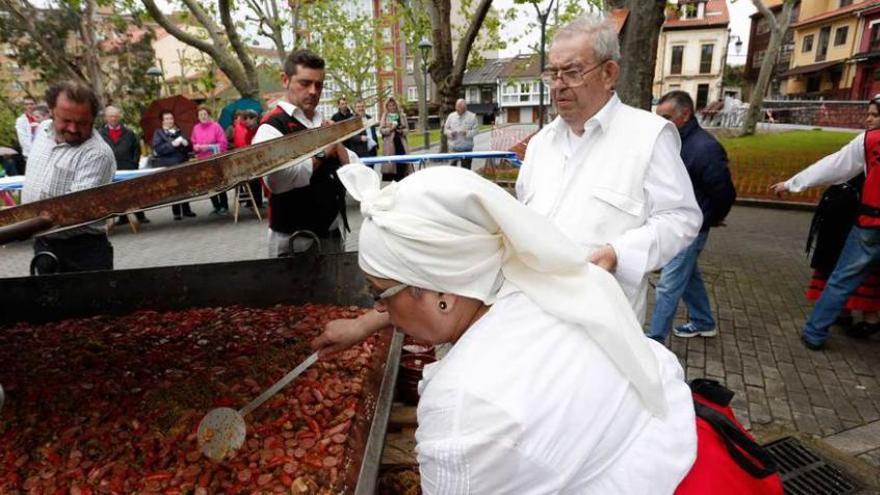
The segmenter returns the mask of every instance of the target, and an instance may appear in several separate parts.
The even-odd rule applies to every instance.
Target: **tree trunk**
[[[761,117],[764,96],[777,61],[779,50],[787,32],[790,23],[791,13],[795,0],[786,0],[778,22],[771,11],[764,6],[760,0],[752,0],[758,10],[765,18],[770,27],[771,35],[761,66],[757,82],[752,92],[747,113],[741,131],[741,136],[754,135],[757,123]]]
[[[606,0],[606,6],[610,8],[629,8],[628,18],[620,35],[621,59],[621,69],[616,88],[617,94],[622,101],[630,105],[650,110],[653,97],[654,74],[659,36],[665,17],[666,0]]]
[[[234,56],[227,47],[219,33],[226,32],[214,23],[210,15],[198,6],[194,1],[188,0],[184,1],[194,17],[208,33],[211,43],[185,31],[170,21],[161,11],[153,0],[142,0],[145,7],[152,18],[170,34],[182,42],[204,53],[213,59],[243,98],[259,99],[260,92],[256,73],[247,70],[248,64],[253,71],[253,64],[247,56],[242,61],[240,53],[236,53],[239,57]]]
[[[427,129],[428,122],[427,117],[428,108],[427,99],[427,94],[423,89],[425,86],[424,82],[425,73],[422,65],[421,50],[416,47],[412,47],[408,52],[413,54],[413,69],[414,79],[417,91],[417,96],[419,112],[417,127],[422,130]]]
[[[456,100],[462,96],[462,82],[469,55],[481,27],[492,4],[492,0],[480,0],[473,13],[465,35],[459,42],[455,56],[452,51],[452,37],[450,24],[451,0],[433,0],[427,2],[432,26],[432,37],[434,45],[434,59],[430,70],[432,79],[435,83],[439,102],[439,118],[442,125],[448,114],[454,110]],[[448,149],[448,143],[445,134],[441,133],[440,151],[445,153]]]
[[[96,32],[95,19],[97,7],[95,0],[86,0],[80,28],[80,33],[84,46],[84,51],[83,55],[90,84],[94,91],[101,105],[106,103],[106,91],[103,74],[101,69],[99,57],[100,53],[95,36]]]

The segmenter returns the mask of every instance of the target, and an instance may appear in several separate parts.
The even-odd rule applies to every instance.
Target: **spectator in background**
[[[110,183],[116,168],[113,152],[103,139],[94,132],[93,125],[99,109],[98,97],[89,87],[79,82],[63,81],[51,86],[45,94],[54,118],[39,125],[31,150],[30,159],[22,193],[22,203],[30,203]],[[100,221],[62,231],[36,237],[34,243],[37,272],[44,273],[113,269],[113,248],[107,237],[104,222]],[[40,256],[49,252],[52,256]]]
[[[372,118],[366,111],[365,102],[361,99],[357,99],[355,106],[355,115],[361,119],[364,125],[365,129],[359,134],[350,138],[344,142],[344,146],[355,153],[360,157],[373,157],[377,156],[378,144],[378,138],[376,130],[377,124],[371,122]]]
[[[473,151],[474,145],[474,137],[477,133],[478,127],[477,119],[475,114],[467,110],[467,105],[465,99],[457,99],[455,106],[455,111],[448,116],[444,126],[444,133],[449,141],[449,147],[454,152],[469,152]],[[464,158],[453,162],[459,162],[462,167],[466,169],[471,169],[472,158]]]
[[[338,99],[337,106],[338,110],[331,118],[332,121],[337,122],[341,121],[346,120],[354,116],[347,102],[347,98],[343,96]]]
[[[230,141],[232,149],[240,149],[251,145],[255,135],[259,122],[259,116],[256,111],[248,109],[236,111],[236,116],[233,124],[230,128]],[[263,208],[263,198],[262,181],[258,178],[248,181],[254,201],[259,208]]]
[[[222,153],[227,151],[228,145],[225,132],[219,124],[212,119],[210,112],[206,107],[200,107],[197,114],[199,122],[193,128],[190,139],[195,155],[196,159],[203,159],[215,154]],[[224,215],[228,214],[228,199],[226,190],[210,197],[214,209],[211,214]]]
[[[110,147],[114,154],[116,161],[117,170],[134,170],[138,169],[140,157],[140,145],[138,137],[130,128],[121,123],[122,113],[117,107],[107,106],[104,110],[104,125],[99,128],[98,133]],[[150,223],[142,210],[136,213],[139,223]],[[116,221],[117,226],[129,223],[127,215],[120,215]]]
[[[17,118],[15,122],[16,133],[22,153],[21,153],[25,164],[29,155],[35,133],[40,121],[34,115],[34,111],[36,107],[36,102],[33,97],[27,96],[23,98],[24,113]],[[24,173],[24,166],[20,172]]]
[[[408,129],[408,122],[406,114],[400,109],[394,97],[390,97],[385,101],[384,112],[380,119],[380,132],[383,138],[383,154],[387,156],[404,155],[408,153],[407,137]],[[395,164],[387,164],[391,167],[383,166],[383,179],[400,181],[407,176],[410,165],[405,163],[397,163]]]
[[[686,91],[671,91],[661,98],[655,112],[675,124],[681,137],[681,156],[693,186],[695,197],[703,215],[703,223],[695,240],[663,267],[660,280],[656,288],[656,300],[648,336],[664,344],[672,325],[679,300],[683,299],[687,308],[688,322],[672,330],[677,337],[711,337],[717,334],[716,325],[698,264],[698,258],[707,241],[710,227],[720,226],[731,208],[736,197],[736,193],[730,174],[726,152],[720,143],[700,126],[695,117],[693,100]]]
[[[191,145],[180,129],[176,127],[174,115],[171,111],[163,111],[161,115],[162,127],[156,130],[151,141],[151,146],[155,156],[154,167],[166,167],[180,164],[187,161],[192,150]],[[174,220],[179,221],[183,216],[190,217],[197,216],[191,209],[189,202],[182,202],[172,205],[172,209]]]

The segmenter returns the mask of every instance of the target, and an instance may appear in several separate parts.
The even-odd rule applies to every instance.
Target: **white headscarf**
[[[630,381],[646,406],[654,415],[663,416],[666,411],[666,402],[661,383],[659,365],[627,299],[613,276],[587,261],[587,251],[562,234],[549,220],[523,205],[502,189],[472,172],[454,167],[431,167],[381,189],[379,175],[361,164],[350,164],[339,169],[337,174],[351,195],[360,202],[363,216],[359,240],[359,265],[367,274],[430,290],[474,298],[491,305],[500,294],[521,291],[543,310],[565,321],[579,324]]]

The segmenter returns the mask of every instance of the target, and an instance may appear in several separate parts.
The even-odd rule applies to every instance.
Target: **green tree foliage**
[[[12,58],[18,66],[35,72],[46,86],[60,79],[71,78],[86,82],[95,87],[103,103],[117,105],[122,109],[129,122],[136,121],[143,108],[145,97],[156,93],[155,81],[145,74],[155,58],[151,43],[153,34],[142,26],[137,15],[127,14],[123,4],[105,5],[113,8],[111,14],[93,15],[92,22],[85,22],[86,4],[75,0],[54,0],[40,7],[25,0],[0,0],[0,41],[6,45]],[[97,73],[82,69],[89,64],[89,60],[94,63]],[[91,26],[94,32],[85,33],[86,26]],[[86,42],[88,37],[101,42]],[[26,21],[21,20],[22,15],[27,17]],[[39,99],[43,95],[31,95]]]
[[[345,9],[343,4],[334,0],[317,0],[302,4],[300,14],[302,21],[308,28],[310,35],[307,39],[299,39],[303,44],[322,56],[326,62],[326,73],[341,94],[364,98],[369,103],[385,95],[376,94],[376,66],[393,67],[393,59],[389,59],[390,55],[382,50],[383,45],[391,40],[391,28],[394,18],[389,14],[383,14],[375,19],[371,13]]]

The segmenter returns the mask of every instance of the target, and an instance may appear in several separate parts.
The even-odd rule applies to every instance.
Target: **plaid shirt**
[[[57,143],[51,119],[42,123],[37,130],[29,155],[22,195],[22,203],[33,202],[110,183],[116,171],[115,157],[111,149],[96,131],[84,143],[75,146],[65,143]],[[67,238],[84,233],[95,234],[105,233],[104,222],[95,222],[84,226],[51,235],[56,238]]]

